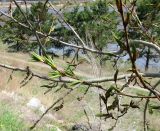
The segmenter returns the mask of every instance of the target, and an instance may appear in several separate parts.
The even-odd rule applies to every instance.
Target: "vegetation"
[[[149,39],[147,40],[151,39],[153,43],[153,41],[154,41],[158,43],[159,41],[159,37],[157,37],[160,32],[159,31],[160,29],[158,25],[160,19],[160,15],[159,2],[155,0],[147,0],[143,1],[139,1],[137,7],[137,12],[139,13],[137,13],[139,20],[140,23],[141,20],[141,24],[139,23],[139,26],[143,26],[144,28],[145,29],[139,28],[133,28],[135,31],[130,35],[136,36],[136,38],[145,39]],[[144,32],[146,35],[143,35]],[[147,31],[148,34],[145,33]]]
[[[32,51],[36,49],[37,49],[38,45],[36,41],[36,39],[35,34],[34,34],[29,30],[24,28],[17,23],[16,23],[11,20],[7,20],[5,26],[1,27],[1,35],[3,42],[9,44],[11,49],[13,49],[17,51]],[[26,19],[32,24],[32,28],[34,28],[34,30],[45,32],[47,34],[54,30],[55,20],[54,16],[52,16],[52,14],[48,12],[49,8],[45,6],[46,7],[44,7],[42,2],[39,2],[39,3],[31,5],[31,8],[24,10],[25,9],[21,10],[27,15],[26,18],[23,16],[18,8],[15,9],[12,14],[14,18],[20,22],[25,23]],[[40,38],[46,48],[49,43],[42,38]],[[40,56],[42,51],[40,48],[39,51]],[[50,28],[51,27],[53,28]]]
[[[18,116],[19,115],[13,112],[14,111],[9,111],[8,108],[9,107],[5,104],[0,104],[1,105],[1,109],[0,110],[1,110],[0,117],[0,130],[5,131],[9,130],[9,131],[13,130],[12,131],[22,130],[26,128],[24,123],[20,119]]]
[[[116,0],[113,2],[107,2],[107,0],[99,0],[72,7],[68,13],[66,8],[57,10],[52,3],[47,0],[43,3],[39,2],[37,4],[33,4],[30,8],[22,9],[15,0],[13,1],[17,7],[9,16],[3,12],[0,13],[6,17],[6,24],[1,29],[4,34],[1,34],[2,40],[11,43],[16,44],[17,51],[22,49],[33,50],[39,48],[39,54],[35,53],[31,53],[33,61],[45,64],[51,69],[48,77],[33,71],[28,67],[24,69],[1,64],[1,67],[6,68],[15,71],[27,72],[24,80],[20,82],[22,87],[26,85],[35,77],[51,82],[41,86],[48,89],[45,94],[53,91],[56,93],[61,91],[61,96],[57,95],[57,98],[34,124],[30,129],[34,129],[46,114],[51,110],[57,112],[63,109],[67,104],[66,100],[68,96],[75,95],[69,102],[74,102],[74,98],[78,99],[77,103],[82,102],[87,95],[92,95],[88,92],[91,91],[96,92],[93,105],[99,105],[89,111],[89,113],[100,120],[97,130],[102,130],[104,122],[108,120],[113,120],[114,124],[110,127],[107,127],[108,130],[113,130],[119,121],[127,116],[127,118],[129,117],[128,112],[137,110],[141,111],[141,115],[143,119],[143,128],[139,129],[146,131],[153,128],[149,125],[147,116],[152,116],[147,113],[153,114],[160,109],[159,103],[160,99],[159,87],[160,81],[159,82],[160,72],[147,72],[150,61],[156,56],[160,56],[159,34],[160,29],[158,24],[160,19],[159,3],[155,0],[135,1]],[[73,48],[74,52],[75,52],[72,58],[67,59],[63,66],[57,64],[57,59],[51,57],[46,54],[46,47],[52,45],[53,43],[61,47],[67,46]],[[87,68],[88,63],[91,68],[84,70],[87,72],[93,72],[92,76],[82,74],[82,76],[76,75],[77,68],[84,63],[87,64],[82,68]],[[146,68],[144,72],[139,69],[138,68],[136,63],[138,59],[143,57],[146,58]],[[112,44],[116,42],[118,47],[117,51],[107,51],[105,48],[108,42]],[[84,110],[84,114],[87,119],[88,128],[92,130],[94,125],[91,121],[85,109]],[[128,57],[127,65],[123,71],[120,65],[124,64],[122,59],[124,55]],[[87,61],[81,61],[77,59],[79,52],[86,56]],[[82,112],[78,112],[73,119],[73,121],[78,117],[83,118]],[[106,61],[110,64],[102,65],[99,59],[100,57],[102,61]],[[107,72],[103,66],[110,66],[108,65],[113,65]],[[77,104],[78,108],[82,108],[80,104]],[[37,38],[34,42],[30,39]],[[73,93],[78,90],[79,92],[74,94]]]
[[[111,42],[113,41],[112,32],[115,32],[116,28],[116,13],[114,12],[109,12],[108,2],[104,0],[100,0],[90,4],[91,3],[86,4],[83,6],[78,6],[74,7],[72,11],[64,14],[65,16],[66,21],[72,25],[80,36],[85,42],[89,41],[92,43],[93,43],[94,48],[101,50],[102,50],[105,45],[106,47],[106,43]],[[71,39],[75,39],[75,41],[79,41],[72,35]]]

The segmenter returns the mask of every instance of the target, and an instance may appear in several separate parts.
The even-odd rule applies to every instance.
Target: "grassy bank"
[[[53,90],[46,94],[43,93],[48,90],[40,85],[49,84],[49,82],[41,80],[37,78],[33,78],[25,87],[20,88],[20,83],[26,76],[26,74],[18,72],[13,72],[2,68],[0,68],[0,92],[4,90],[8,92],[14,92],[23,97],[24,99],[20,105],[16,103],[7,101],[3,102],[2,95],[0,95],[1,102],[0,100],[0,130],[8,131],[8,130],[12,131],[17,130],[19,131],[24,130],[28,130],[29,128],[34,122],[27,119],[23,119],[20,117],[24,112],[20,112],[21,108],[25,106],[28,100],[34,97],[38,98],[47,108],[68,90],[67,89],[63,89],[58,92],[54,92],[60,87],[58,86],[53,89]],[[43,121],[35,130],[40,131],[44,131],[49,130],[54,131],[57,129],[51,128],[49,129],[45,127],[46,123],[52,124],[57,126],[64,131],[70,131],[71,127],[75,124],[81,123],[87,125],[87,119],[84,113],[84,109],[87,111],[90,121],[96,130],[99,124],[99,119],[95,117],[95,114],[99,113],[99,101],[98,90],[92,89],[89,90],[87,95],[80,101],[77,100],[77,98],[82,97],[86,90],[86,87],[81,87],[75,91],[64,100],[64,108],[56,113],[52,110],[51,111],[55,116],[57,120],[51,120],[49,121],[45,119]],[[23,67],[30,66],[32,70],[39,72],[43,74],[50,71],[50,68],[42,64],[31,62],[30,55],[23,53],[10,53],[5,50],[6,47],[3,45],[1,45],[1,50],[0,57],[2,63],[7,64],[14,66]],[[118,121],[115,131],[123,131],[134,130],[141,131],[143,128],[143,107],[145,102],[145,98],[142,102],[141,109],[131,109],[126,116]],[[159,131],[159,119],[160,113],[157,111],[151,115],[147,113],[150,126],[150,131]],[[129,87],[125,89],[126,92],[136,94],[146,95],[149,93],[144,90],[140,90],[135,88],[129,88]],[[108,120],[106,121],[102,121],[102,127],[107,131],[109,127],[111,127],[116,122],[113,120]],[[84,68],[87,66],[87,62],[79,66],[78,71],[82,71],[89,75],[91,67]],[[114,70],[111,67],[111,63],[105,63],[110,66],[105,68],[104,73],[109,74],[114,74]],[[61,59],[54,59],[58,65],[65,66],[65,62]],[[104,84],[104,88],[109,88],[113,83]],[[37,119],[42,115],[35,111],[33,117],[35,114]],[[127,98],[123,101],[129,103],[130,99],[131,98]],[[158,80],[150,80],[153,84]],[[11,75],[12,73],[12,80],[8,81]],[[121,86],[123,85],[123,80],[121,83],[117,83]],[[158,101],[154,101],[150,103],[153,104]],[[24,114],[28,112],[26,111]]]

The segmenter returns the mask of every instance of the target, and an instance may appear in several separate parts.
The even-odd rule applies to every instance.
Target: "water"
[[[76,49],[72,47],[66,46],[63,47],[65,48],[59,48],[54,46],[47,50],[48,53],[53,53],[59,56],[64,56],[62,55],[69,57],[74,57],[76,53]],[[89,61],[89,60],[85,53],[81,48],[78,53],[78,56],[85,59]]]
[[[150,59],[149,62],[148,68],[148,72],[160,72],[160,57],[154,57]],[[136,62],[135,62],[138,69],[140,69],[143,73],[145,70],[146,62],[147,58],[144,56],[137,58]],[[108,45],[107,43],[107,48],[104,50],[114,52],[119,50],[121,48],[115,43],[109,43]],[[127,53],[126,55],[120,58],[124,63],[129,60],[129,56]]]

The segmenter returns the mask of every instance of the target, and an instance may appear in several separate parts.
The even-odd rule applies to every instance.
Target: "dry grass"
[[[97,125],[98,123],[98,119],[94,119],[94,114],[98,113],[98,96],[95,91],[96,90],[90,90],[88,94],[83,100],[79,102],[76,98],[82,96],[85,90],[85,87],[81,87],[81,89],[79,89],[74,92],[68,97],[65,100],[65,104],[63,109],[57,112],[56,116],[59,121],[63,121],[60,125],[66,128],[66,129],[76,123],[87,123],[87,121],[83,111],[84,109],[85,108],[89,114],[90,119],[93,123]],[[40,86],[45,83],[45,84],[48,82],[42,81],[40,80],[35,78],[28,83],[25,87],[21,88],[20,87],[20,81],[24,78],[24,74],[18,73],[14,73],[13,78],[8,84],[7,81],[10,74],[9,72],[5,70],[1,70],[0,75],[0,89],[3,90],[13,91],[18,93],[29,99],[33,97],[40,99],[43,104],[49,106],[60,96],[67,90],[62,90],[58,93],[54,93],[54,90],[45,95],[43,94],[46,90],[45,88],[41,88]],[[125,131],[132,130],[137,129],[135,130],[141,131],[143,126],[143,120],[142,116],[143,116],[142,110],[136,109],[131,109],[125,117],[119,120],[117,126],[114,130],[117,131]],[[150,126],[155,131],[159,131],[159,127],[158,125],[159,121],[159,117],[156,115],[160,116],[158,112],[156,112],[152,115],[148,115]],[[109,127],[113,125],[115,121],[113,120],[107,120],[104,124],[104,121],[102,125],[107,131]],[[128,99],[124,101],[130,101],[130,99],[126,98]],[[128,91],[131,92],[131,89],[127,89]],[[141,94],[146,92],[141,91]],[[134,89],[133,92],[135,92],[136,93]]]

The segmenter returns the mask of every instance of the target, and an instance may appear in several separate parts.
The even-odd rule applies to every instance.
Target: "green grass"
[[[19,117],[20,114],[16,113],[16,111],[8,104],[1,102],[0,103],[0,131],[28,131],[31,125],[25,123],[28,123],[26,122]],[[48,128],[45,126],[41,127],[37,127],[32,131],[55,131],[59,130],[57,128],[57,124],[54,123],[55,126],[49,128],[48,126]],[[52,122],[51,124],[53,124]]]
[[[12,112],[6,111],[2,114],[4,115],[1,115],[0,122],[0,130],[5,131],[17,131],[25,129],[24,128],[24,124],[18,119],[17,115],[16,115]]]
[[[0,104],[1,107],[0,108],[1,111],[0,116],[0,130],[3,131],[21,131],[25,129],[26,129],[26,125],[21,120],[18,116],[18,114],[14,113],[11,107],[10,109],[9,106],[5,104]]]

